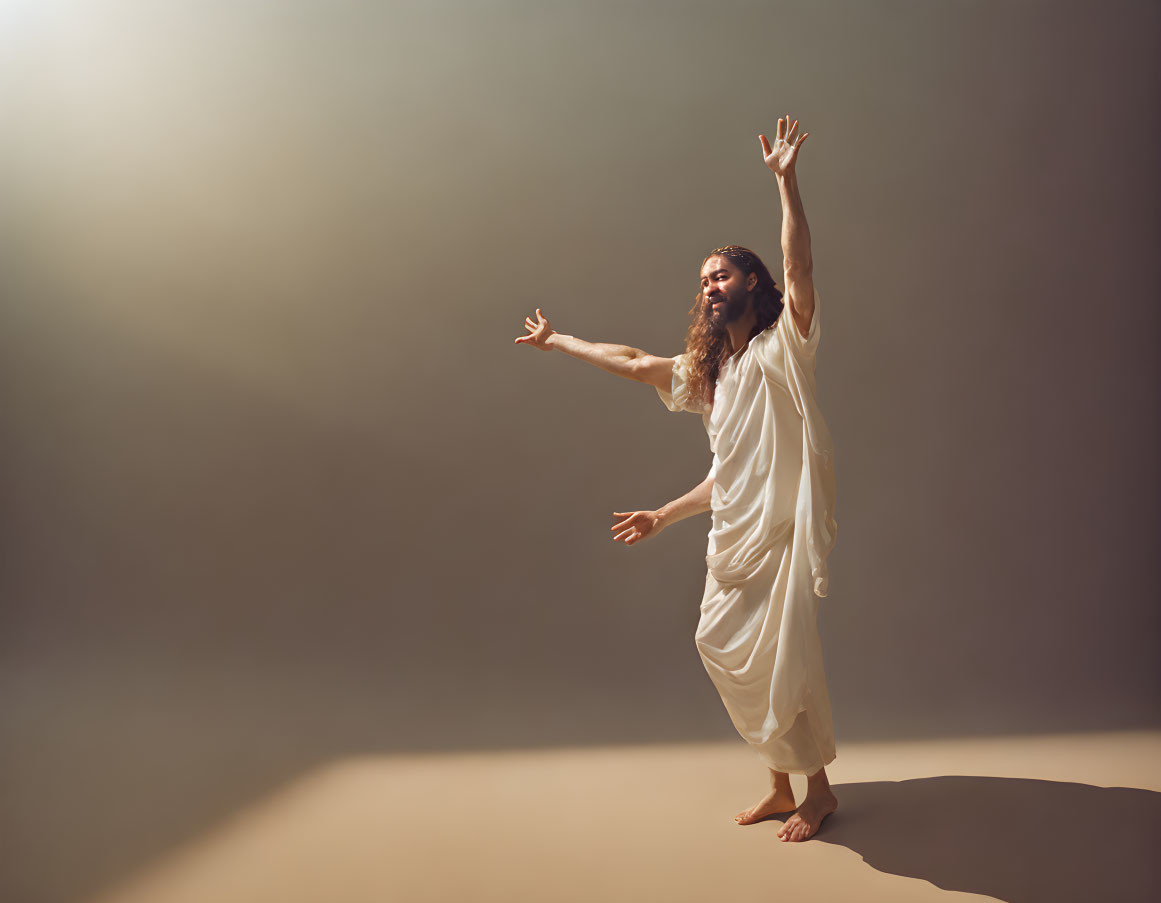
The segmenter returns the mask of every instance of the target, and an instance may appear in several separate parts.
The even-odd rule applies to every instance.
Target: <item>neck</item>
[[[725,325],[730,339],[730,350],[731,356],[741,351],[748,343],[750,335],[757,321],[756,314],[751,304],[743,316],[734,322]]]

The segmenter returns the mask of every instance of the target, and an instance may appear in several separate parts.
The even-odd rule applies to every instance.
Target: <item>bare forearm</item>
[[[691,516],[711,510],[711,497],[714,481],[712,476],[707,475],[706,479],[683,496],[664,505],[657,511],[662,523],[666,526]]]
[[[809,269],[813,266],[810,235],[800,195],[796,174],[792,173],[788,176],[778,178],[779,190],[783,214],[781,242],[786,269]]]
[[[570,335],[554,333],[547,342],[552,348],[597,366],[615,375],[633,378],[632,362],[646,355],[645,351],[625,345],[605,343],[592,343]]]

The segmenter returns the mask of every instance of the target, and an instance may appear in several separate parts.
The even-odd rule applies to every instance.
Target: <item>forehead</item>
[[[732,264],[727,258],[715,255],[708,258],[702,268],[701,275],[703,278],[708,276],[719,270],[724,270],[728,273],[732,273],[737,271],[737,267]]]

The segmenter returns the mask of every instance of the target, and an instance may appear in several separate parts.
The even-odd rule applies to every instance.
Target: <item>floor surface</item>
[[[965,898],[1023,901],[1161,900],[1161,732],[1120,733],[847,745],[827,770],[841,806],[811,841],[787,844],[777,839],[778,819],[741,827],[732,818],[763,795],[767,774],[744,743],[635,747],[349,759],[307,774],[93,900],[97,903],[378,903],[386,901],[696,901],[724,899],[914,903]],[[806,778],[792,777],[800,801]]]

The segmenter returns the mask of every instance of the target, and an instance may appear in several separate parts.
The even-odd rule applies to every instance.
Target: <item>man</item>
[[[673,358],[657,357],[627,346],[588,342],[554,332],[538,308],[536,321],[526,317],[527,334],[514,340],[545,350],[559,350],[620,376],[653,385],[669,410],[701,414],[715,456],[708,475],[694,490],[654,511],[614,512],[613,540],[632,545],[693,514],[712,510],[705,583],[696,646],[737,730],[752,745],[771,773],[771,791],[734,819],[749,825],[778,813],[794,812],[777,833],[783,841],[805,841],[838,806],[824,768],[835,758],[833,727],[817,626],[818,600],[828,592],[827,557],[835,542],[833,453],[829,431],[816,403],[814,371],[820,328],[809,235],[795,174],[796,155],[808,133],[797,136],[798,122],[779,119],[775,145],[759,134],[765,163],[777,177],[782,204],[785,300],[759,257],[743,247],[719,247],[704,260],[685,353]],[[809,793],[796,808],[789,773],[806,774]]]

